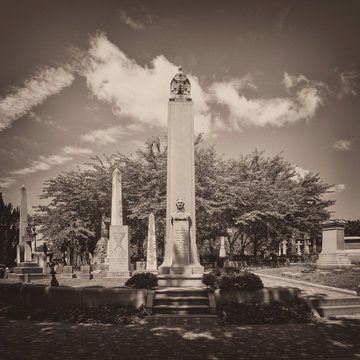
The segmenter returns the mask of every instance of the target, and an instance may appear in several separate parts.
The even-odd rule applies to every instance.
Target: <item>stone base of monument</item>
[[[203,287],[204,285],[202,282],[203,277],[202,274],[193,274],[189,275],[185,274],[159,274],[158,277],[158,286],[161,287]]]
[[[50,274],[42,273],[25,273],[21,274],[17,273],[9,273],[8,276],[8,280],[14,282],[28,282],[34,280],[34,281],[38,280],[47,279],[51,279],[51,275]]]
[[[319,258],[317,261],[317,268],[320,269],[350,269],[354,267],[355,265],[351,263],[351,261],[348,256],[348,254],[343,251],[338,251],[340,252],[328,253],[320,253]]]
[[[159,274],[178,275],[202,275],[204,271],[204,269],[202,266],[198,267],[190,266],[186,265],[188,266],[170,266],[172,267],[164,266],[160,266],[159,269]]]
[[[133,273],[129,271],[125,271],[123,272],[107,272],[106,278],[130,278],[132,274]]]

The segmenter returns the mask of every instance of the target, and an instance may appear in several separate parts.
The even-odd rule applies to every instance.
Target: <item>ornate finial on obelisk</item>
[[[111,225],[123,225],[122,202],[122,192],[121,175],[120,170],[116,168],[113,173],[112,178],[112,196],[111,219]]]
[[[191,101],[192,99],[190,98],[191,92],[191,85],[189,80],[182,70],[182,69],[181,65],[178,69],[178,73],[176,73],[171,82],[170,86],[170,90],[171,96],[170,101]]]

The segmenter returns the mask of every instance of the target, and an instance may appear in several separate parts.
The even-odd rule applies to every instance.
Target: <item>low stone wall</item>
[[[349,250],[345,250],[345,252],[348,256],[348,257],[353,264],[355,264],[360,263],[360,249],[347,249]]]
[[[54,287],[39,285],[28,285],[20,283],[0,283],[0,302],[30,306],[34,306],[59,305],[69,307],[96,307],[102,305],[108,305],[112,304],[123,305],[132,305],[136,307],[146,303],[147,295],[147,289],[117,288],[90,288]]]
[[[216,290],[214,293],[216,304],[216,306],[229,302],[244,303],[259,303],[280,302],[284,302],[289,301],[299,296],[301,290],[297,288],[265,288],[263,289],[254,291],[246,290],[240,290],[224,291]]]

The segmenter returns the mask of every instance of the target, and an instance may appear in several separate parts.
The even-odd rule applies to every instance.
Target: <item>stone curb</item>
[[[354,291],[324,285],[318,284],[287,278],[270,275],[255,272],[255,274],[261,277],[265,277],[283,281],[287,281],[286,280],[299,284],[310,286],[317,288],[325,289],[342,293],[350,295],[357,296],[357,293]]]

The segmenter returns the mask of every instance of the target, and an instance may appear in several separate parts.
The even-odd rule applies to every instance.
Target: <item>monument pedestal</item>
[[[317,269],[349,269],[355,266],[349,260],[348,255],[344,250],[344,232],[345,222],[342,220],[331,220],[333,221],[324,222],[322,225],[322,250],[317,261]]]
[[[129,266],[130,262],[129,239],[129,231],[128,226],[120,225],[111,225],[110,228],[109,251],[109,269],[107,274],[107,278],[129,278],[131,275],[130,267]]]

